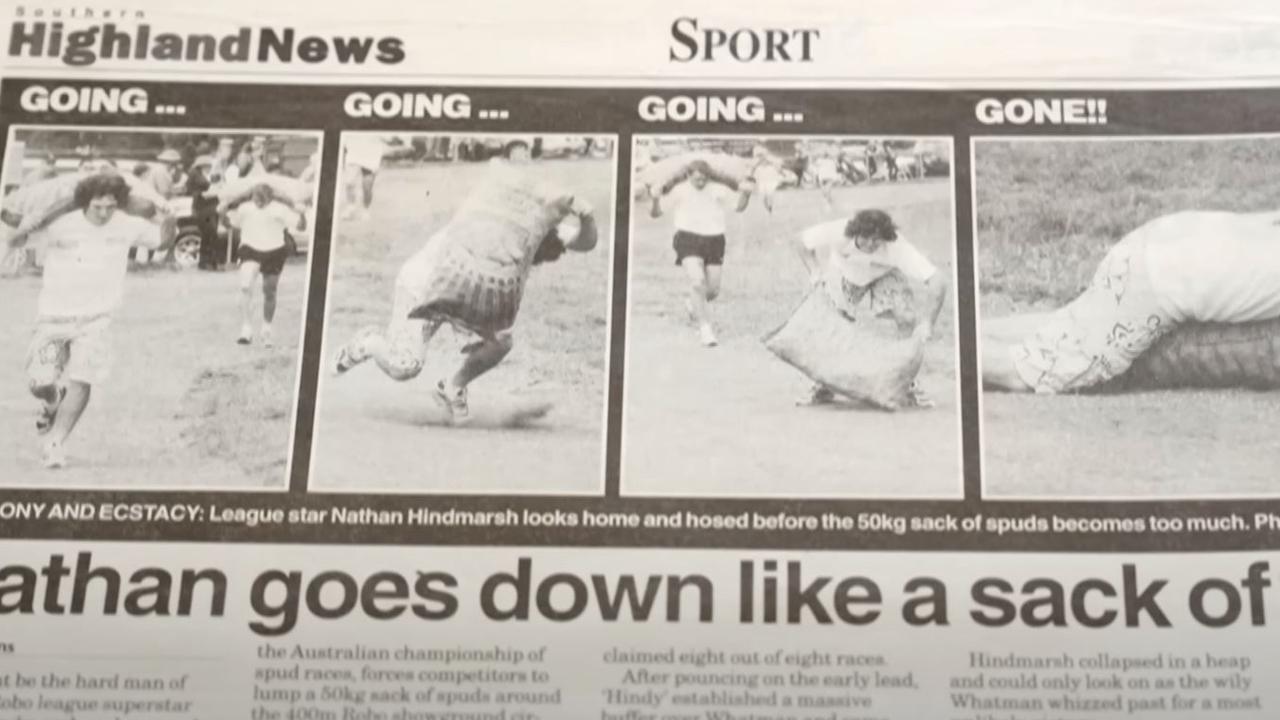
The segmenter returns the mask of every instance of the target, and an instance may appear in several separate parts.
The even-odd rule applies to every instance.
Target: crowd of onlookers
[[[784,178],[781,187],[815,187],[910,180],[949,173],[949,159],[926,144],[907,140],[873,140],[840,144],[833,142],[762,142],[754,138],[731,139],[705,139],[688,138],[680,140],[672,139],[655,142],[648,150],[648,160],[652,162],[668,156],[697,151],[721,152],[744,157],[753,157],[782,171]],[[638,156],[643,165],[646,155],[642,152]]]

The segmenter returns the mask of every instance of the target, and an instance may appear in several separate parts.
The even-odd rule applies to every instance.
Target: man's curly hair
[[[123,177],[115,174],[94,174],[80,181],[75,188],[74,197],[74,203],[76,207],[82,210],[87,208],[94,199],[106,196],[112,196],[116,201],[118,206],[122,207],[127,203],[130,193],[130,187]]]
[[[896,224],[887,212],[877,209],[860,210],[846,225],[844,233],[846,237],[865,237],[887,242],[895,241],[898,237]]]

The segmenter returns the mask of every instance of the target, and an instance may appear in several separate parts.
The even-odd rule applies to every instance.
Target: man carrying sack
[[[918,386],[915,379],[921,364],[924,341],[931,337],[946,294],[946,283],[941,273],[915,246],[900,237],[893,218],[883,210],[869,209],[858,212],[852,219],[827,222],[806,229],[793,242],[814,286],[813,292],[789,322],[765,340],[770,349],[817,381],[801,404],[816,405],[834,402],[837,393],[869,401],[893,410],[902,405],[931,408],[934,404]],[[896,322],[897,334],[880,334],[873,324],[886,316]],[[826,349],[804,347],[804,335],[819,335],[832,345]],[[918,306],[908,280],[922,284],[924,301]]]
[[[339,350],[332,369],[339,375],[372,358],[389,378],[400,382],[416,377],[424,367],[427,346],[444,323],[478,337],[464,348],[465,359],[454,375],[437,381],[434,398],[452,419],[468,416],[468,384],[497,366],[515,346],[512,332],[532,266],[556,261],[566,251],[587,252],[595,248],[598,236],[592,208],[581,198],[541,177],[524,141],[514,141],[507,146],[506,159],[494,161],[484,182],[469,195],[448,224],[428,238],[421,249],[405,262],[397,276],[390,320],[386,327],[367,326]]]

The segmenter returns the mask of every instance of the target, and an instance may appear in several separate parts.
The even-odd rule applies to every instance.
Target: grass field
[[[41,281],[36,276],[0,280],[0,442],[5,459],[0,485],[126,489],[282,489],[286,486],[307,269],[305,257],[289,263],[281,279],[273,348],[236,345],[239,324],[238,285],[235,272],[174,272],[157,269],[131,273],[127,279],[125,301],[112,322],[112,365],[110,377],[93,389],[90,404],[67,445],[70,465],[52,472],[40,466],[40,446],[34,428],[37,404],[27,391],[24,362]]]
[[[1273,178],[1280,161],[1280,139],[1234,139],[1230,140],[979,141],[975,151],[975,196],[981,321],[1018,312],[1059,308],[1084,289],[1105,252],[1126,233],[1155,217],[1181,210],[1265,211],[1280,205]],[[1194,391],[1139,392],[1122,396],[1042,397],[983,393],[984,477],[988,496],[1111,497],[1147,498],[1275,493],[1274,469],[1280,461],[1280,443],[1260,419],[1280,412],[1280,396],[1243,391]]]
[[[557,262],[534,267],[514,330],[515,349],[500,365],[470,385],[471,422],[465,427],[441,427],[443,419],[430,394],[436,381],[457,369],[462,344],[473,339],[443,328],[428,350],[426,366],[419,377],[401,384],[386,377],[371,361],[340,377],[322,377],[318,392],[317,433],[310,485],[315,489],[456,492],[599,493],[603,484],[603,425],[609,276],[612,256],[614,167],[613,160],[547,161],[539,165],[548,178],[579,192],[593,205],[600,227],[599,245],[589,254],[567,253]],[[486,170],[485,164],[454,163],[385,169],[379,173],[370,219],[342,221],[335,233],[325,335],[326,360],[363,325],[387,323],[395,276],[401,264],[441,227]],[[546,403],[555,405],[545,420],[524,425],[513,419],[523,408]]]
[[[623,480],[623,494],[785,497],[955,497],[961,492],[953,300],[941,310],[937,339],[930,341],[920,383],[939,403],[934,410],[906,410],[896,415],[849,404],[825,407],[798,407],[794,404],[812,384],[801,373],[773,356],[763,345],[760,338],[786,320],[808,291],[807,275],[787,240],[805,227],[871,207],[887,209],[901,225],[903,234],[936,263],[945,277],[954,277],[954,222],[949,180],[836,188],[832,207],[814,189],[779,192],[771,214],[755,199],[743,214],[730,214],[721,297],[712,306],[721,345],[703,348],[683,309],[688,285],[683,270],[673,264],[671,212],[656,220],[649,217],[646,201],[632,206],[631,269]]]
[[[1272,211],[1280,204],[1275,188],[1275,169],[1280,166],[1280,139],[1247,139],[1243,140],[1157,141],[1115,140],[1082,142],[978,141],[975,166],[980,279],[984,302],[1000,294],[1015,306],[1061,306],[1084,289],[1106,250],[1128,232],[1161,215],[1183,210]]]

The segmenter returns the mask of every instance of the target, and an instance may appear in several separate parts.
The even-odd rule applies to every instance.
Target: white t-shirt
[[[1177,319],[1204,322],[1247,322],[1280,317],[1280,224],[1280,213],[1237,214],[1224,212],[1183,212],[1160,218],[1141,228],[1133,236],[1146,238],[1148,271],[1151,283],[1163,308]]]
[[[687,181],[680,183],[667,194],[674,207],[674,225],[676,229],[704,236],[712,236],[723,235],[726,231],[726,212],[737,205],[738,195],[724,184],[710,181],[700,190]]]
[[[285,246],[285,232],[289,229],[297,226],[301,220],[300,214],[278,201],[272,201],[260,208],[251,200],[243,203],[229,213],[228,218],[233,226],[241,230],[241,245],[250,247],[260,252],[269,252]]]
[[[345,150],[346,164],[360,167],[370,171],[378,171],[386,151],[386,146],[381,137],[374,135],[366,135],[358,133],[354,133],[345,139]]]
[[[68,213],[49,225],[43,234],[46,245],[42,288],[38,303],[38,312],[41,316],[58,317],[86,317],[114,311],[123,299],[124,280],[128,270],[128,253],[131,247],[157,249],[161,243],[160,226],[117,210],[108,222],[100,226],[92,225],[80,210]]]
[[[851,238],[845,237],[846,218],[810,227],[802,233],[801,240],[806,248],[816,251],[824,249],[829,251],[827,262],[828,272],[856,286],[865,287],[895,270],[901,272],[906,278],[921,282],[927,281],[937,272],[937,268],[910,243],[900,236],[894,241],[881,243],[875,252],[870,253],[857,249]]]

